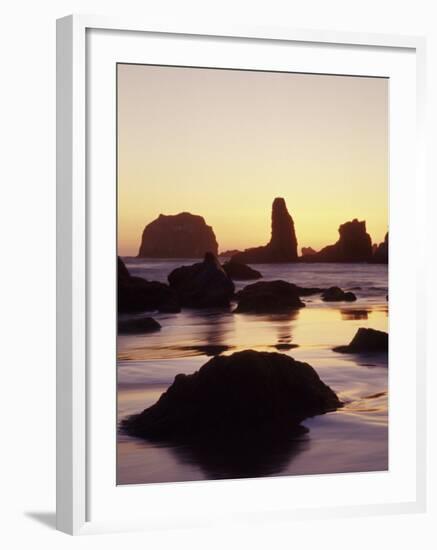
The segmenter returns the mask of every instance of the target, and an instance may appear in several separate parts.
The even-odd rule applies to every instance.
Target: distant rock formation
[[[224,450],[229,450],[239,439],[273,441],[277,438],[289,440],[292,435],[304,431],[299,425],[306,418],[336,410],[343,405],[334,391],[322,381],[316,372],[309,364],[297,361],[284,354],[246,350],[227,356],[217,356],[211,359],[193,374],[177,374],[173,383],[154,405],[122,421],[122,429],[131,435],[148,439],[200,444],[220,440]]]
[[[271,237],[270,241],[267,245],[248,249],[233,256],[233,260],[244,263],[277,263],[294,262],[298,260],[297,247],[297,241],[295,232],[293,219],[288,212],[284,198],[275,198],[272,205],[271,228]]]
[[[170,273],[168,277],[170,286],[177,294],[182,305],[187,307],[200,308],[229,306],[232,297],[234,293],[234,283],[221,266],[214,254],[207,252],[203,262],[177,268]]]
[[[368,328],[359,328],[351,342],[347,345],[337,347],[332,350],[342,353],[359,353],[382,352],[388,352],[388,345],[389,337],[388,333]]]
[[[384,241],[378,245],[375,245],[375,248],[373,252],[372,262],[384,264],[388,264],[388,256],[389,248],[388,237],[388,233],[386,233]]]
[[[301,248],[302,256],[309,256],[315,254],[316,254],[316,250],[315,250],[311,247],[303,247]]]
[[[262,274],[258,271],[245,264],[239,262],[232,259],[232,260],[224,263],[222,267],[231,279],[236,280],[253,280],[257,279],[262,278]]]
[[[334,244],[326,247],[315,254],[302,256],[300,261],[313,262],[368,262],[372,261],[372,244],[370,236],[366,231],[366,222],[355,219],[339,226],[339,240]]]
[[[227,250],[220,253],[219,252],[219,257],[225,257],[230,258],[235,255],[241,253],[241,251],[236,249],[232,249],[234,250]]]
[[[321,296],[322,300],[328,302],[341,301],[345,301],[349,302],[356,301],[356,295],[352,292],[345,292],[340,288],[335,286],[327,289],[322,292]]]
[[[149,281],[139,277],[131,276],[124,263],[120,258],[118,258],[117,277],[117,289],[118,309],[119,313],[136,313],[157,310],[163,312],[180,312],[180,307],[176,293],[167,285],[163,283],[155,281]]]
[[[143,231],[141,245],[139,250],[138,257],[147,258],[200,258],[204,256],[206,252],[211,252],[216,255],[218,251],[218,246],[214,232],[211,226],[206,225],[204,218],[198,215],[183,212],[175,215],[165,215],[161,214],[158,218],[147,225]]]

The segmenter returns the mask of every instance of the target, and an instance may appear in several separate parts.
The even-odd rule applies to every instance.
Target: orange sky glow
[[[118,69],[118,238],[119,255],[137,255],[143,228],[160,214],[174,214],[184,211],[202,215],[215,232],[221,250],[242,249],[267,243],[270,236],[270,214],[272,201],[277,196],[284,197],[295,224],[299,248],[307,246],[319,249],[338,240],[338,225],[354,218],[365,220],[373,242],[382,242],[388,226],[388,79],[173,67],[119,64]]]

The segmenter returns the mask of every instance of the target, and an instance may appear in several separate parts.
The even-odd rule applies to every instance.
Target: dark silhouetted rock
[[[248,249],[233,256],[233,260],[244,263],[272,263],[293,262],[297,261],[297,241],[295,232],[293,219],[288,212],[284,198],[275,198],[272,206],[271,237],[270,241],[267,245]]]
[[[367,320],[370,312],[371,312],[371,310],[359,309],[341,309],[340,312],[341,318],[344,320]]]
[[[359,328],[349,345],[339,346],[333,349],[335,351],[345,353],[358,353],[381,352],[388,352],[388,341],[389,335],[385,332],[367,328]]]
[[[388,264],[389,243],[388,242],[388,233],[387,233],[383,242],[376,246],[373,253],[372,262],[376,263],[387,264]]]
[[[302,252],[302,256],[309,256],[315,254],[316,254],[316,250],[315,250],[311,247],[302,247],[301,252]]]
[[[203,262],[177,268],[170,273],[168,277],[170,286],[177,294],[182,305],[187,307],[200,308],[229,306],[235,288],[233,282],[221,266],[214,254],[207,252]]]
[[[200,344],[198,345],[187,346],[183,346],[179,349],[186,351],[198,352],[200,354],[208,356],[215,356],[220,354],[233,348],[232,346],[217,344],[206,344],[204,345]]]
[[[194,440],[213,441],[219,440],[229,446],[236,436],[248,437],[252,433],[254,438],[271,437],[276,434],[287,439],[304,419],[335,410],[343,405],[333,390],[323,383],[314,369],[308,364],[299,362],[284,354],[247,350],[227,356],[215,356],[192,375],[178,374],[173,383],[154,405],[139,414],[130,417],[122,423],[122,428],[129,434],[144,438],[190,442]]]
[[[258,271],[244,264],[234,260],[223,263],[223,268],[230,278],[234,280],[253,280],[257,279],[262,278],[262,274]]]
[[[238,313],[269,313],[286,312],[306,306],[300,299],[300,289],[296,285],[280,280],[274,281],[265,281],[252,284],[247,286],[236,294],[238,305],[234,312]]]
[[[284,351],[294,349],[300,346],[296,345],[298,344],[284,343],[279,343],[272,346],[275,348],[279,351]]]
[[[311,262],[370,262],[372,259],[372,244],[370,236],[366,231],[366,222],[355,219],[345,223],[339,227],[339,240],[334,244],[326,247],[315,254],[302,256],[300,261]]]
[[[235,255],[240,253],[242,251],[235,249],[233,250],[227,250],[223,252],[219,253],[219,257],[225,257],[230,258]]]
[[[157,331],[161,329],[161,325],[157,321],[151,317],[145,317],[141,318],[126,319],[118,320],[118,332],[121,334],[140,334],[144,333]]]
[[[331,302],[334,301],[347,301],[349,302],[356,301],[356,297],[354,293],[350,292],[344,292],[341,288],[333,286],[325,290],[321,293],[321,297],[323,301]]]
[[[163,283],[155,281],[149,281],[139,277],[131,276],[122,260],[118,257],[117,281],[118,279],[118,309],[119,313],[133,313],[147,311],[180,312],[180,305],[176,293],[167,285]]]
[[[218,250],[218,245],[212,227],[207,226],[203,217],[185,212],[175,215],[165,215],[161,214],[157,219],[147,225],[143,231],[141,245],[139,251],[138,257],[159,258],[201,258],[209,251],[217,255]]]
[[[118,284],[123,283],[128,283],[130,282],[132,277],[131,276],[123,261],[118,256],[117,261],[117,270]]]

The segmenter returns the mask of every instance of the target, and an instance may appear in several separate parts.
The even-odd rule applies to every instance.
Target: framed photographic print
[[[421,511],[425,505],[425,382],[423,286],[424,266],[420,240],[424,194],[422,146],[424,43],[420,38],[266,29],[167,29],[102,18],[71,16],[58,21],[58,289],[57,448],[58,528],[71,534],[158,526],[205,525],[227,521]]]

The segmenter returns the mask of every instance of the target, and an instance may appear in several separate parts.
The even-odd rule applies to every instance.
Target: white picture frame
[[[136,516],[120,518],[106,510],[96,521],[90,514],[90,488],[94,471],[89,426],[89,411],[94,399],[91,387],[90,359],[92,355],[92,338],[89,330],[91,281],[89,252],[91,203],[89,144],[87,121],[92,103],[88,96],[87,81],[94,66],[88,60],[90,43],[86,35],[94,30],[109,33],[135,33],[136,37],[148,35],[158,37],[160,43],[175,37],[223,38],[229,41],[263,41],[267,44],[314,44],[321,48],[332,46],[347,48],[377,48],[387,51],[409,52],[414,55],[416,71],[411,86],[415,91],[414,111],[416,157],[413,161],[415,174],[414,190],[416,201],[414,223],[418,231],[424,222],[421,213],[425,211],[425,179],[423,133],[424,115],[425,39],[418,37],[298,30],[283,28],[189,28],[153,27],[142,22],[91,16],[72,15],[57,21],[57,423],[57,528],[71,535],[114,530],[144,529],[158,525],[203,525],[207,520],[198,515],[199,510],[193,502],[192,512],[179,516],[159,509],[159,502],[152,521],[146,509]],[[273,519],[332,517],[383,513],[416,512],[425,510],[426,494],[425,436],[426,430],[425,375],[425,267],[423,250],[417,242],[417,252],[415,265],[416,293],[411,307],[418,309],[415,324],[415,411],[414,479],[413,498],[398,500],[394,497],[384,502],[309,508],[287,505],[277,510],[245,509],[242,518],[254,520],[261,515]],[[153,488],[153,497],[176,498],[185,490],[172,484],[158,485]],[[196,484],[199,499],[211,499],[211,491],[221,493],[220,482]],[[248,491],[253,480],[232,482],[240,493]],[[273,495],[278,486],[276,479],[271,486],[263,485],[263,490]],[[124,51],[122,61],[130,61]],[[230,520],[225,515],[221,520]]]

